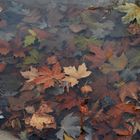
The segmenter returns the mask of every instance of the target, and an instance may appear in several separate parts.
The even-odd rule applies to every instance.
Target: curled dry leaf
[[[87,71],[87,68],[84,62],[83,64],[79,65],[78,70],[75,68],[75,66],[64,67],[64,71],[65,75],[68,75],[62,80],[68,82],[69,82],[72,87],[77,84],[78,84],[79,81],[78,80],[82,78],[88,77],[91,73],[91,71]]]
[[[31,117],[30,124],[31,126],[37,128],[35,129],[42,130],[44,128],[55,128],[56,126],[55,121],[53,116],[46,114],[41,115],[36,113],[34,115],[33,113],[32,119]]]

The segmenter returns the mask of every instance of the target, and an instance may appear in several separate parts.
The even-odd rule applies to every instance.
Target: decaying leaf
[[[125,5],[121,5],[117,7],[119,8],[116,8],[121,12],[127,13],[126,14],[123,18],[122,16],[122,20],[125,24],[130,23],[130,22],[135,20],[136,18],[137,23],[140,24],[140,7],[133,3],[125,3]]]
[[[78,80],[82,78],[88,77],[91,73],[91,71],[87,71],[87,67],[86,66],[84,62],[83,64],[79,65],[78,70],[76,70],[75,66],[64,67],[64,73],[69,76],[64,76],[66,77],[62,80],[65,81],[69,82],[72,87],[77,84],[78,84],[79,81]]]

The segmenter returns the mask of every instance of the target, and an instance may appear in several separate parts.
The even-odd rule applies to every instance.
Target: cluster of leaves
[[[111,21],[115,14],[111,15],[109,10],[102,7],[92,7],[88,9],[80,9],[72,7],[59,7],[48,8],[47,14],[48,18],[48,26],[45,19],[39,10],[35,9],[26,9],[23,5],[13,2],[7,11],[14,15],[18,15],[16,31],[12,37],[5,33],[5,38],[0,39],[0,118],[3,122],[1,128],[10,130],[15,133],[19,133],[21,139],[26,140],[34,134],[40,139],[57,140],[98,140],[102,139],[109,140],[127,140],[136,139],[137,134],[139,138],[140,124],[139,118],[140,114],[140,79],[140,55],[139,51],[140,37],[139,14],[140,8],[135,4],[127,3],[118,7],[119,10],[128,14],[122,19],[127,24],[125,31],[128,33],[122,38],[104,38],[110,36],[115,32],[113,28],[119,28],[115,21]],[[7,25],[11,23],[11,18],[0,21],[0,27],[5,29]],[[4,12],[4,17],[6,16]]]

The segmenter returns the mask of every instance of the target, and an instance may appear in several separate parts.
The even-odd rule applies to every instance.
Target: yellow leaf
[[[64,140],[75,140],[73,138],[69,136],[65,133],[64,134]]]
[[[32,36],[36,37],[37,35],[35,31],[31,29],[28,30],[28,31]]]
[[[32,119],[31,117],[30,124],[31,126],[37,128],[35,129],[42,130],[44,128],[55,128],[55,121],[53,116],[46,114],[41,115],[36,113],[34,115],[33,113]]]
[[[75,67],[75,66],[64,67],[64,71],[65,75],[68,75],[62,80],[68,82],[72,85],[71,86],[77,85],[75,84],[78,84],[79,81],[78,80],[82,78],[88,77],[91,73],[91,71],[87,71],[87,68],[84,62],[83,64],[78,67],[78,71]]]
[[[25,71],[25,72],[22,71],[20,72],[22,76],[26,79],[29,79],[25,82],[30,82],[34,80],[39,74],[38,75],[38,70],[35,68],[34,68],[31,66],[29,71]]]
[[[133,3],[125,3],[125,5],[121,5],[117,7],[119,8],[116,8],[121,12],[127,13],[126,14],[123,18],[122,16],[122,20],[125,24],[130,23],[130,22],[135,20],[136,18],[137,23],[140,24],[140,7]]]

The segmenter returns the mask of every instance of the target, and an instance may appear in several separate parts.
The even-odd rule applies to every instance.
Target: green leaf
[[[82,50],[87,48],[87,45],[92,44],[96,44],[97,45],[101,44],[102,41],[100,39],[100,41],[93,37],[87,38],[83,36],[79,36],[75,37],[74,43],[77,45],[78,45],[79,49],[83,49]]]
[[[135,20],[136,18],[137,23],[140,24],[140,7],[133,3],[125,3],[125,5],[121,5],[116,8],[118,10],[121,12],[123,12],[127,14],[123,17],[122,18],[123,23],[128,24],[126,23],[130,23],[130,22]]]
[[[40,59],[41,61],[42,55],[37,51],[39,50],[34,49],[30,51],[29,56],[26,56],[24,59],[23,65],[24,63],[24,65],[35,64],[39,63]]]
[[[24,43],[24,47],[30,46],[30,45],[34,44],[34,43],[36,39],[36,37],[32,35],[27,35],[26,37],[25,35]]]

